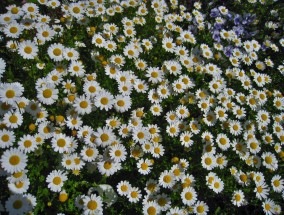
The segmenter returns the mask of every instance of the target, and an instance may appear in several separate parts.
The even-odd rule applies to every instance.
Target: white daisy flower
[[[27,197],[25,197],[21,194],[12,194],[7,200],[5,203],[5,207],[7,211],[9,214],[18,215],[27,213],[31,211],[32,211],[32,207]]]
[[[72,3],[68,5],[69,13],[69,14],[77,19],[80,19],[84,17],[85,10],[84,9],[79,3]]]
[[[230,147],[230,141],[228,137],[224,134],[218,134],[216,138],[216,142],[220,148],[221,149],[225,151],[229,149],[228,148]]]
[[[242,126],[240,122],[236,120],[231,120],[229,126],[230,133],[236,136],[241,134],[242,132]]]
[[[112,130],[113,129],[109,129],[111,128],[104,126],[106,127],[101,128],[99,127],[96,132],[92,133],[96,136],[96,138],[95,142],[100,146],[105,147],[111,144],[114,139],[115,139],[115,135]]]
[[[73,105],[75,109],[75,111],[79,114],[83,115],[91,113],[92,109],[92,103],[89,97],[83,96],[79,96],[81,97],[76,97]]]
[[[112,146],[110,146],[109,156],[110,154],[111,159],[112,159],[116,162],[118,162],[125,161],[127,154],[127,152],[125,146],[121,144],[116,144]]]
[[[194,141],[192,140],[193,134],[191,132],[185,131],[186,132],[182,132],[180,135],[180,140],[182,145],[186,147],[189,147],[193,145]]]
[[[129,43],[131,44],[126,45],[123,50],[123,52],[124,56],[125,56],[130,59],[135,59],[139,57],[139,51],[136,49],[134,44],[133,43]]]
[[[34,137],[30,135],[26,135],[22,136],[18,142],[19,149],[26,153],[32,152],[36,150],[37,146],[37,142],[36,142]]]
[[[75,61],[77,61],[79,58],[79,53],[76,49],[72,48],[65,48],[64,51],[63,55],[66,60]]]
[[[11,112],[13,111],[8,111],[10,112],[5,113],[3,119],[3,123],[5,123],[7,127],[13,128],[17,128],[22,125],[23,121],[23,117],[21,113],[17,111]]]
[[[216,177],[216,179],[215,177],[209,187],[211,189],[216,193],[221,193],[223,191],[224,187],[224,183],[220,178]]]
[[[46,24],[47,25],[41,25],[38,29],[37,27],[37,32],[36,37],[37,35],[38,40],[40,40],[44,42],[47,41],[51,41],[55,34],[55,31]]]
[[[134,203],[140,202],[138,201],[141,199],[142,195],[140,190],[138,189],[140,188],[135,187],[131,187],[127,195],[129,202]]]
[[[47,51],[48,54],[51,59],[55,61],[62,61],[64,59],[63,52],[64,54],[64,49],[65,49],[63,45],[59,43],[55,43],[51,45],[50,45]]]
[[[4,170],[9,173],[13,173],[20,172],[24,170],[27,164],[27,155],[18,149],[14,148],[9,148],[11,149],[6,149],[2,155],[0,161],[1,161],[1,165]]]
[[[174,39],[170,38],[164,37],[166,38],[163,38],[162,42],[162,46],[167,52],[174,53],[176,45],[173,40]]]
[[[265,215],[271,215],[275,214],[275,209],[274,211],[275,206],[275,202],[272,200],[268,198],[266,199],[262,202],[263,213],[264,211]]]
[[[52,145],[54,151],[57,152],[61,153],[68,152],[69,148],[71,145],[71,141],[70,137],[69,137],[64,134],[57,134],[54,136],[53,137],[51,141]]]
[[[19,38],[19,37],[21,34],[23,30],[23,29],[22,25],[18,23],[15,21],[12,22],[6,25],[4,29],[4,33],[5,33],[7,37],[15,38]]]
[[[147,128],[142,126],[139,126],[135,128],[132,131],[132,137],[135,142],[142,144],[148,142],[151,136],[150,133]]]
[[[147,194],[153,194],[159,191],[160,189],[159,185],[157,181],[153,179],[149,179],[148,181],[147,179],[146,185],[144,189],[145,190]]]
[[[16,102],[18,102],[21,97],[24,90],[24,88],[21,83],[15,82],[13,83],[6,83],[0,84],[0,94],[1,102],[6,102],[7,104],[11,104],[11,105],[15,103]]]
[[[151,165],[152,167],[152,162],[148,159],[147,158],[145,159],[141,158],[143,159],[139,159],[137,163],[138,172],[142,174],[142,175],[146,175],[150,173],[152,168]]]
[[[55,192],[59,192],[61,191],[65,181],[68,179],[66,173],[60,170],[54,170],[47,176],[46,181],[48,183],[48,187],[51,191]]]
[[[83,204],[83,208],[84,212],[82,213],[87,214],[93,214],[102,215],[103,213],[103,202],[100,196],[95,195],[97,194],[92,194],[89,196],[85,196],[82,198]]]
[[[16,182],[10,182],[8,183],[8,187],[10,191],[10,192],[20,194],[26,193],[27,192],[29,188],[30,182],[29,178],[26,177],[21,180]]]
[[[131,188],[131,184],[127,181],[120,181],[117,185],[116,187],[117,189],[118,194],[122,196],[127,196]]]
[[[166,170],[164,171],[160,174],[159,181],[159,185],[160,185],[165,188],[172,188],[173,186],[176,182],[174,174],[171,172]]]
[[[16,139],[13,131],[8,131],[10,130],[2,129],[4,130],[0,130],[0,148],[5,149],[3,148],[8,148],[13,145],[14,141],[15,143],[15,139]]]
[[[266,152],[262,153],[261,157],[263,160],[262,164],[267,168],[275,171],[276,170],[278,169],[278,161],[275,155],[270,152]]]
[[[26,41],[21,42],[18,47],[18,53],[25,59],[34,59],[37,55],[39,50],[37,44],[35,42],[28,40],[24,40]]]
[[[284,190],[284,179],[282,179],[280,175],[274,175],[272,179],[271,178],[271,183],[272,187],[275,192],[280,193]]]
[[[268,186],[265,182],[260,182],[262,183],[256,183],[256,188],[255,186],[254,192],[256,193],[256,197],[261,200],[263,200],[267,199],[268,195],[270,190]]]
[[[58,95],[59,91],[54,84],[46,84],[48,85],[43,85],[42,87],[37,89],[38,93],[37,92],[37,97],[43,104],[50,105],[54,103],[55,103],[58,98]]]
[[[150,82],[154,83],[158,83],[162,81],[163,79],[163,74],[162,70],[158,67],[148,67],[147,71],[146,72],[146,77],[148,77]]]
[[[161,210],[161,207],[154,201],[146,201],[144,205],[143,203],[143,214],[146,215],[153,215],[160,214]]]
[[[215,160],[216,160],[213,154],[211,153],[204,153],[201,158],[201,161],[202,167],[208,170],[211,170],[216,167],[216,165]]]
[[[94,101],[95,106],[99,108],[100,110],[104,110],[103,109],[107,111],[112,108],[114,102],[114,98],[112,94],[110,92],[106,91],[101,91],[95,96]]]
[[[68,71],[71,75],[72,76],[83,77],[85,73],[84,65],[83,65],[81,61],[71,61],[70,65],[69,63]]]
[[[177,121],[173,123],[169,123],[171,124],[167,125],[166,130],[167,134],[171,137],[175,137],[179,135],[180,130],[179,126],[179,122]]]
[[[116,54],[117,55],[112,55],[110,58],[110,62],[112,62],[112,63],[120,68],[121,67],[125,64],[125,59],[122,55]]]
[[[113,160],[105,160],[101,161],[97,163],[99,172],[103,175],[108,176],[110,176],[114,174],[121,169],[121,163],[112,161]]]
[[[198,215],[206,215],[209,210],[209,208],[205,202],[201,201],[197,201],[193,209],[194,213]]]
[[[115,98],[114,103],[114,107],[116,111],[120,112],[124,112],[128,111],[131,107],[132,101],[131,102],[131,98],[132,97],[128,96],[117,95]]]
[[[190,206],[194,205],[197,200],[197,194],[194,188],[192,187],[187,187],[183,189],[181,193],[181,198],[184,205]]]
[[[151,113],[155,116],[160,116],[162,113],[163,109],[161,105],[159,104],[153,104],[150,108]]]
[[[153,147],[151,149],[151,153],[154,158],[158,158],[164,155],[165,151],[165,149],[163,145],[159,143],[155,142],[154,144],[153,142]]]
[[[180,35],[182,39],[184,42],[188,42],[194,44],[196,43],[196,40],[194,36],[191,32],[187,30],[183,30],[181,33],[181,35]]]
[[[232,198],[231,200],[234,205],[238,207],[242,206],[246,204],[246,202],[244,194],[242,190],[237,190],[233,192]]]

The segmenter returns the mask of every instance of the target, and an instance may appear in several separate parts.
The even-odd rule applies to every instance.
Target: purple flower
[[[232,56],[233,48],[235,47],[231,46],[226,46],[228,47],[225,47],[223,51],[224,53],[227,57],[231,57]]]
[[[256,16],[255,14],[246,13],[245,15],[244,13],[242,24],[247,25],[251,24],[254,20],[255,20]]]
[[[236,14],[234,18],[234,23],[235,25],[239,25],[242,21],[242,17],[238,14]]]
[[[241,26],[234,26],[233,29],[237,36],[239,36],[243,34],[244,32],[244,28]]]
[[[218,23],[215,23],[214,26],[215,31],[216,30],[220,30],[223,29],[223,25]]]
[[[221,16],[219,11],[218,8],[215,8],[211,10],[210,15],[211,17],[215,18],[219,16]]]
[[[268,49],[266,45],[264,44],[261,45],[261,50],[266,51]]]
[[[229,11],[227,15],[226,16],[226,17],[228,20],[232,20],[233,16]]]
[[[212,34],[212,38],[217,42],[221,42],[220,33],[218,30],[214,30]]]

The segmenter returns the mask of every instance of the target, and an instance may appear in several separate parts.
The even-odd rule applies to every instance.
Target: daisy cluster
[[[106,211],[113,214],[195,214],[204,215],[217,209],[216,198],[227,203],[223,210],[238,211],[239,207],[249,205],[260,209],[266,214],[281,214],[280,202],[284,200],[283,152],[284,136],[284,105],[283,88],[284,62],[280,55],[284,45],[283,31],[276,1],[235,1],[227,5],[213,1],[205,5],[196,1],[190,9],[175,0],[166,1],[162,0],[87,0],[77,1],[39,0],[21,5],[12,4],[6,7],[6,12],[0,15],[0,43],[3,47],[0,60],[0,176],[3,183],[0,203],[0,210],[13,214],[38,214],[48,211],[52,214],[102,214]],[[260,14],[239,10],[240,3],[257,10]]]

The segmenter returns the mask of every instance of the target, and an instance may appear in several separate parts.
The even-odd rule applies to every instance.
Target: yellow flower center
[[[17,155],[12,155],[9,159],[9,163],[14,166],[19,164],[20,162],[20,157]]]
[[[18,28],[16,27],[11,27],[10,29],[10,33],[15,34],[18,32]]]
[[[108,170],[112,167],[112,163],[107,161],[107,162],[104,163],[104,168]]]
[[[15,91],[13,90],[7,90],[6,92],[6,96],[7,98],[11,98],[15,97]]]
[[[87,208],[90,210],[96,210],[98,205],[96,201],[92,200],[90,200],[87,205]]]
[[[101,140],[101,141],[105,142],[109,140],[109,138],[108,134],[103,134],[100,136]]]
[[[143,170],[147,170],[148,168],[148,164],[146,163],[142,163],[141,166],[142,171]]]
[[[81,11],[79,7],[74,7],[73,10],[74,13],[77,14],[81,12],[79,11]]]
[[[185,195],[185,199],[188,200],[192,200],[193,196],[191,192],[187,192]]]
[[[1,138],[2,141],[4,142],[8,142],[10,140],[10,136],[6,134],[4,134]]]
[[[126,192],[128,191],[128,186],[126,185],[122,185],[121,187],[121,191]]]
[[[62,53],[61,49],[60,48],[56,48],[53,50],[53,54],[56,56],[60,56]]]
[[[227,142],[225,138],[220,138],[219,143],[220,141],[221,145],[225,145]]]
[[[32,52],[32,47],[28,46],[27,45],[24,49],[24,52],[28,54],[31,54]]]
[[[88,157],[94,156],[93,155],[94,153],[93,149],[87,149],[85,153]]]
[[[30,140],[26,140],[25,142],[24,140],[24,147],[27,148],[31,147],[32,146],[32,142]]]
[[[172,180],[171,176],[170,175],[166,175],[163,177],[163,181],[166,183],[170,183]]]
[[[106,105],[107,105],[109,101],[108,98],[104,97],[102,98],[101,98],[100,102],[101,100],[101,104]]]
[[[49,32],[47,31],[43,31],[42,34],[43,37],[48,37],[49,36]]]
[[[208,157],[206,158],[205,159],[205,164],[207,165],[211,165],[212,163],[212,159]]]
[[[14,209],[18,209],[22,208],[23,204],[24,203],[20,200],[17,200],[13,202],[13,207]]]
[[[59,185],[61,182],[62,181],[60,177],[58,176],[57,176],[53,178],[53,182],[55,185]]]
[[[196,210],[197,210],[198,213],[203,213],[204,211],[204,206],[200,205],[199,205]]]
[[[116,150],[115,152],[115,156],[118,157],[120,157],[122,153],[121,152],[120,150]]]
[[[238,202],[242,199],[241,198],[240,194],[236,194],[235,197],[234,197],[237,202]]]
[[[96,87],[92,86],[90,86],[88,90],[90,91],[88,92],[95,93],[96,91]]]
[[[57,140],[57,146],[59,147],[63,147],[67,144],[66,143],[65,139],[60,138],[60,139]]]
[[[265,158],[265,162],[268,164],[272,164],[272,158],[268,156],[266,157]]]
[[[117,103],[117,104],[119,107],[123,107],[125,104],[126,103],[122,100],[119,100]]]
[[[32,7],[28,7],[27,11],[28,10],[30,12],[34,12],[35,9]]]
[[[86,101],[81,101],[80,103],[80,107],[85,109],[86,108],[88,107],[88,102]]]
[[[138,193],[136,191],[132,191],[130,195],[131,195],[132,198],[137,198],[138,197]]]
[[[43,97],[46,98],[50,98],[51,97],[53,93],[51,89],[45,89],[43,92]]]
[[[139,139],[143,139],[145,136],[143,132],[139,132],[137,135],[137,136]]]
[[[18,117],[15,115],[11,115],[9,118],[10,123],[17,123],[18,121]]]
[[[156,215],[157,214],[156,211],[157,211],[155,207],[154,206],[150,206],[147,210],[148,215]]]

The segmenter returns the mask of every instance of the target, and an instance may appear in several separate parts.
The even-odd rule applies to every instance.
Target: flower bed
[[[193,1],[135,0],[88,0],[84,1],[33,0],[21,3],[10,1],[0,16],[0,79],[0,164],[0,212],[4,214],[168,214],[281,214],[284,196],[283,151],[284,94],[283,33],[283,5],[277,1],[261,0],[211,1],[207,3]]]

